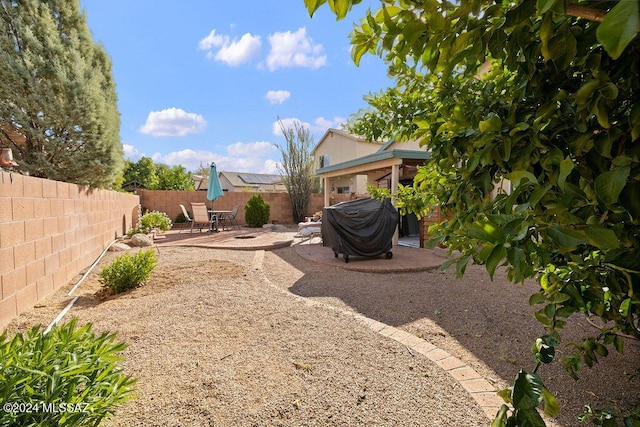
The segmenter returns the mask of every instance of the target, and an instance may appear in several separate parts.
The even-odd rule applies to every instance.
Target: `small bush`
[[[176,217],[174,223],[186,223],[187,221],[186,217],[185,216],[181,211]]]
[[[113,295],[139,286],[145,282],[157,265],[157,258],[153,249],[143,251],[142,249],[133,256],[127,253],[116,258],[108,265],[103,268],[100,273],[100,281],[103,287],[107,288]]]
[[[248,227],[261,227],[268,222],[270,215],[270,206],[265,202],[260,194],[258,194],[251,197],[248,201],[245,208],[245,221]]]
[[[156,211],[152,211],[143,215],[141,219],[141,226],[148,231],[152,228],[156,228],[162,231],[167,231],[171,229],[173,224],[171,220],[167,214],[163,212]]]
[[[41,331],[39,324],[24,334],[19,333],[9,340],[6,331],[0,336],[0,402],[2,406],[0,413],[0,426],[94,426],[113,414],[117,405],[133,398],[135,379],[124,374],[116,364],[123,358],[119,355],[128,345],[115,341],[115,334],[104,333],[97,337],[93,332],[91,323],[76,329],[77,320],[73,318],[69,323],[54,327],[46,335]]]

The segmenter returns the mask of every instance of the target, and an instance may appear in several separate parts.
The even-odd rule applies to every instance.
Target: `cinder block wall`
[[[237,203],[240,207],[236,219],[239,224],[245,224],[245,207],[249,199],[256,194],[260,194],[270,207],[270,222],[280,224],[289,225],[294,223],[292,209],[288,193],[272,193],[266,192],[262,193],[248,192],[225,192],[223,196],[214,201],[212,206],[217,210],[231,210]],[[154,210],[166,213],[174,221],[181,211],[179,205],[183,204],[189,212],[191,211],[190,202],[205,202],[209,208],[213,203],[207,199],[205,191],[179,191],[157,190],[139,190],[143,213],[147,210]],[[312,194],[311,202],[307,213],[308,217],[323,209],[324,198],[323,194]],[[331,204],[349,200],[349,194],[340,194],[331,196]]]
[[[66,284],[95,261],[110,242],[126,233],[138,221],[139,197],[112,191],[96,189],[0,171],[1,176],[0,183],[0,329],[7,325],[15,316],[30,308],[61,286]]]

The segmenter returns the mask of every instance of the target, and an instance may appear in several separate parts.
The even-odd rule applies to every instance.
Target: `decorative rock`
[[[116,242],[118,243],[114,243],[109,249],[109,251],[119,252],[122,251],[126,251],[132,248],[130,246],[126,244],[121,242]]]
[[[153,244],[153,239],[147,235],[139,233],[140,234],[134,234],[131,238],[131,245],[138,247],[143,247],[152,246]]]

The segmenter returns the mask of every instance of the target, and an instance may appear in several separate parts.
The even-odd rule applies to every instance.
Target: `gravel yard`
[[[403,345],[372,331],[353,316],[354,312],[413,333],[463,360],[498,387],[508,385],[519,367],[533,367],[528,350],[539,329],[526,302],[530,288],[505,284],[502,276],[491,284],[479,267],[472,267],[463,281],[455,281],[451,273],[429,272],[382,274],[361,273],[310,263],[297,255],[293,247],[264,252],[175,247],[161,247],[158,267],[146,285],[124,294],[101,300],[96,272],[118,254],[110,252],[75,292],[80,298],[67,316],[77,316],[81,322],[92,322],[97,330],[115,331],[119,339],[129,344],[122,367],[137,379],[138,398],[122,406],[106,426],[360,426],[488,426],[489,420],[463,387],[437,365]],[[576,426],[575,415],[584,402],[616,404],[627,408],[638,396],[637,384],[611,381],[638,366],[640,351],[636,342],[627,344],[624,359],[611,354],[598,369],[585,371],[579,383],[569,379],[559,366],[542,372],[549,388],[558,393],[564,411],[554,426]],[[7,329],[23,330],[36,323],[48,324],[67,303],[69,286],[31,311],[18,317]],[[591,326],[581,325],[569,334],[579,334]]]

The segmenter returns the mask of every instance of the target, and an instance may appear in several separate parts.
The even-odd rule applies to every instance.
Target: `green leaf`
[[[560,406],[557,400],[549,390],[544,387],[542,391],[543,395],[544,409],[545,414],[551,417],[555,417],[559,414]]]
[[[610,56],[614,59],[618,59],[626,47],[636,36],[640,29],[639,2],[637,1],[619,1],[605,16],[602,22],[598,27],[596,34],[599,41]]]
[[[546,425],[536,409],[529,409],[527,410],[518,410],[516,415],[518,427],[545,427]]]
[[[512,403],[512,393],[511,389],[506,388],[497,392],[498,396],[499,396],[507,403]],[[502,405],[505,406],[507,405]]]
[[[546,300],[545,296],[541,293],[534,293],[529,299],[529,305],[533,306],[534,305],[542,304],[546,302]]]
[[[585,233],[589,240],[590,244],[599,248],[600,249],[613,249],[618,248],[620,244],[618,239],[614,231],[599,225],[587,225],[585,228]]]
[[[563,248],[574,248],[579,245],[588,243],[589,241],[586,237],[584,231],[577,230],[565,228],[558,225],[554,225],[549,229],[547,233],[553,242],[559,246]]]
[[[537,13],[541,15],[545,13],[551,9],[553,7],[557,0],[537,0],[536,5]]]
[[[539,184],[536,178],[531,172],[525,171],[514,171],[506,175],[506,178],[510,180],[513,184],[513,188],[517,188],[520,184],[523,179],[527,179],[530,183]]]
[[[567,157],[560,162],[560,170],[558,180],[558,185],[561,190],[564,191],[565,183],[567,178],[572,171],[574,169],[575,165],[573,161],[570,157]]]
[[[345,17],[351,6],[351,0],[328,0],[329,5],[336,15],[338,20],[342,19]]]
[[[631,298],[627,298],[620,304],[619,308],[619,312],[623,317],[627,317],[629,314],[630,306],[631,302]]]
[[[502,121],[498,116],[490,114],[489,119],[479,122],[479,130],[483,133],[493,131],[499,131],[502,127]]]
[[[492,421],[491,426],[492,427],[505,427],[506,425],[507,416],[508,408],[507,406],[503,404],[500,408],[495,417]]]
[[[517,375],[513,391],[513,404],[515,408],[519,410],[534,409],[539,405],[542,400],[542,390],[544,387],[540,378],[537,374],[528,372],[521,370]]]
[[[603,173],[596,177],[594,184],[594,188],[598,199],[606,205],[611,205],[617,202],[620,194],[626,183],[630,173],[630,167],[623,167],[621,168],[617,168]]]
[[[489,256],[486,262],[486,267],[488,272],[491,279],[492,280],[496,269],[499,264],[506,256],[507,251],[503,245],[497,245],[493,250]]]

